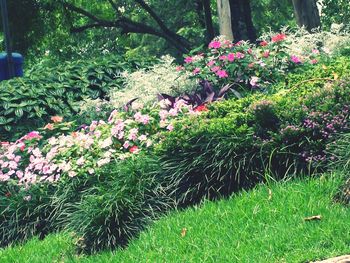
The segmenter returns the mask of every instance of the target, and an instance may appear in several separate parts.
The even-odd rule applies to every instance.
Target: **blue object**
[[[23,75],[23,67],[24,59],[22,55],[18,53],[12,53],[12,60],[14,71],[14,77],[22,77]],[[9,69],[8,66],[7,53],[3,52],[4,53],[0,53],[0,81],[10,79]]]

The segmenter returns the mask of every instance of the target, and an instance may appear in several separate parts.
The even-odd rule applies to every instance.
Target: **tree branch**
[[[150,14],[150,15],[156,22],[159,26],[162,31],[166,34],[174,38],[179,41],[189,50],[191,45],[188,40],[181,36],[175,33],[168,28],[162,20],[144,0],[133,0],[136,2],[147,12]]]
[[[176,48],[183,53],[188,52],[188,49],[181,40],[182,37],[174,33],[168,29],[165,32],[161,27],[162,32],[157,30],[150,26],[146,24],[133,21],[123,16],[118,19],[114,21],[105,20],[98,17],[89,12],[84,9],[71,4],[63,0],[63,5],[68,9],[72,11],[82,15],[94,21],[94,23],[90,23],[79,27],[73,27],[71,30],[72,33],[81,32],[87,29],[101,27],[113,27],[122,29],[122,34],[133,33],[140,33],[154,35],[165,39]],[[134,0],[137,1],[144,1],[142,0]]]

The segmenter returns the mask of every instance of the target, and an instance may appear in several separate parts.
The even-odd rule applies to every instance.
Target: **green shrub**
[[[196,123],[192,120],[184,120],[177,124],[175,130],[167,136],[164,142],[157,150],[162,158],[163,173],[175,190],[171,193],[180,204],[185,205],[196,203],[204,197],[213,198],[224,195],[225,196],[242,187],[248,187],[261,180],[265,180],[266,169],[277,178],[296,173],[309,173],[319,169],[323,169],[328,160],[325,151],[325,145],[329,142],[334,140],[334,136],[350,128],[348,119],[349,113],[350,98],[349,94],[350,82],[346,79],[338,81],[331,77],[302,80],[301,84],[298,76],[294,82],[287,83],[294,88],[279,87],[275,94],[269,95],[255,95],[239,100],[229,100],[225,102],[215,103],[208,107],[210,112],[197,118]],[[339,73],[331,71],[332,76]],[[328,71],[320,66],[319,70]],[[341,69],[339,75],[343,73]]]
[[[330,163],[329,168],[332,169],[338,169],[344,172],[345,178],[344,182],[337,195],[335,198],[346,204],[350,204],[350,178],[349,174],[350,168],[350,133],[346,131],[346,133],[339,135],[335,141],[327,145],[327,151],[330,156],[332,162]]]
[[[56,204],[64,204],[59,211],[56,211],[55,219],[58,224],[70,231],[75,233],[80,241],[79,249],[87,252],[91,252],[106,248],[113,248],[127,245],[129,240],[139,233],[149,221],[166,208],[169,203],[159,187],[159,182],[153,171],[159,170],[159,163],[150,157],[144,156],[139,156],[134,158],[111,164],[100,169],[95,176],[89,175],[74,186],[76,191],[67,185],[63,186],[62,191],[58,191],[54,197]]]
[[[41,239],[49,232],[53,231],[52,225],[48,218],[53,209],[50,205],[50,195],[52,195],[52,187],[48,185],[36,185],[28,189],[21,188],[17,186],[3,183],[0,186],[0,247],[6,246],[12,243],[25,241],[32,237],[38,235]]]
[[[79,107],[78,102],[85,97],[92,98],[104,97],[109,89],[121,87],[122,83],[120,72],[129,68],[133,67],[120,56],[110,56],[93,60],[79,60],[72,62],[66,62],[54,68],[48,68],[45,66],[37,65],[23,77],[1,82],[0,87],[1,98],[0,103],[0,139],[6,139],[18,137],[18,133],[22,133],[43,125],[48,121],[50,116],[59,115],[66,117],[72,116],[79,111]]]

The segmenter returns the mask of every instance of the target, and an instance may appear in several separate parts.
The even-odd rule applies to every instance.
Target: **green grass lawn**
[[[244,192],[233,196],[229,199],[216,202],[206,202],[201,206],[178,212],[173,212],[157,222],[144,232],[125,249],[113,252],[106,252],[92,256],[76,256],[69,234],[50,235],[44,241],[32,240],[24,245],[0,250],[0,262],[34,262],[134,262],[305,262],[350,253],[350,209],[333,201],[333,197],[341,184],[342,178],[340,174],[328,175],[320,178],[274,183],[269,186],[259,186],[248,192]],[[305,217],[321,215],[321,220],[305,221]]]

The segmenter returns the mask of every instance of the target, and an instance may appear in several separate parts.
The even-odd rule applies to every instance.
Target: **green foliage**
[[[124,246],[143,229],[146,224],[163,210],[167,207],[166,198],[161,195],[161,191],[158,180],[152,172],[159,169],[159,164],[154,158],[147,156],[141,156],[111,164],[100,169],[95,176],[87,175],[85,179],[77,179],[70,183],[62,185],[53,198],[55,207],[59,207],[59,203],[64,205],[55,211],[54,217],[58,224],[70,231],[76,233],[77,237],[80,241],[78,249],[88,252],[109,248]]]
[[[346,204],[350,205],[350,180],[349,176],[350,166],[350,135],[349,131],[339,135],[335,141],[327,145],[327,149],[328,153],[331,157],[330,157],[332,161],[329,166],[330,169],[338,169],[344,172],[346,176],[342,186],[340,187],[337,195],[337,199]]]
[[[346,25],[344,26],[348,27],[350,20],[350,6],[348,1],[346,0],[340,0],[336,1],[330,0],[323,0],[322,2],[322,6],[321,21],[324,27],[328,29],[331,27],[332,23],[341,24]]]
[[[0,109],[0,136],[3,140],[18,137],[18,134],[43,125],[49,120],[50,116],[59,115],[69,118],[80,110],[77,103],[85,97],[94,98],[104,97],[109,89],[121,87],[122,83],[120,72],[129,68],[129,64],[119,56],[107,56],[109,57],[91,60],[79,60],[72,62],[66,62],[50,69],[45,66],[38,65],[26,74],[26,77],[1,82],[0,87],[1,96]]]
[[[21,188],[21,187],[9,184],[1,183],[0,188],[0,246],[2,247],[15,242],[23,242],[37,235],[42,238],[49,232],[53,230],[51,223],[48,219],[52,209],[50,205],[50,196],[52,193],[53,188],[48,185],[37,185],[28,189]]]
[[[0,251],[0,258],[3,263],[19,263],[28,261],[33,263],[50,262],[188,262],[231,262],[233,258],[238,262],[282,262],[286,261],[295,262],[306,262],[319,260],[348,253],[349,235],[344,235],[349,229],[349,222],[350,210],[333,201],[333,196],[342,182],[343,174],[339,173],[328,173],[318,178],[299,179],[291,181],[259,186],[250,191],[237,194],[228,199],[217,202],[206,202],[199,206],[182,211],[175,211],[158,221],[146,231],[141,234],[139,238],[131,242],[126,249],[114,251],[106,251],[99,254],[87,256],[74,254],[74,240],[70,234],[64,233],[50,235],[42,241],[34,239],[23,245],[10,247]],[[321,214],[322,220],[306,222],[303,218]]]
[[[291,0],[278,0],[280,1],[272,0],[251,0],[251,4],[253,20],[254,25],[257,29],[258,35],[271,31],[275,32],[279,31],[281,27],[287,26],[292,28],[297,26],[296,21],[294,17],[294,12],[293,5]]]
[[[158,148],[158,152],[162,158],[163,173],[175,190],[171,193],[180,204],[185,205],[196,203],[204,197],[213,198],[223,195],[227,195],[240,188],[254,185],[257,181],[266,180],[265,173],[267,169],[276,178],[281,178],[289,174],[306,173],[313,171],[326,160],[324,153],[326,142],[334,140],[333,135],[341,131],[347,130],[349,126],[347,121],[348,112],[345,106],[350,104],[349,89],[349,84],[347,80],[338,82],[334,79],[348,74],[343,68],[349,68],[349,60],[344,57],[325,66],[320,65],[315,69],[287,77],[287,84],[283,82],[277,86],[274,94],[268,95],[259,94],[239,100],[229,100],[225,102],[211,104],[208,115],[202,115],[195,120],[191,119],[181,121],[176,125],[176,129],[166,137],[162,145]]]

